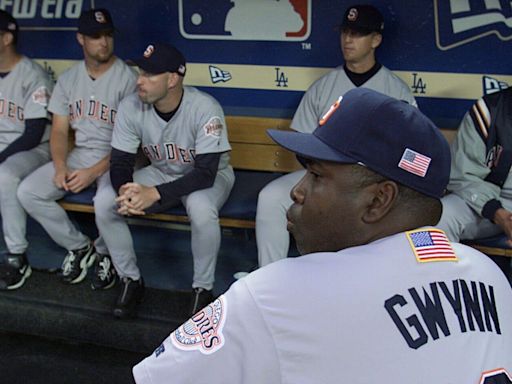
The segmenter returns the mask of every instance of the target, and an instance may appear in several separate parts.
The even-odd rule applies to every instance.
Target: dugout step
[[[189,317],[187,313],[191,296],[189,291],[172,291],[147,288],[144,301],[140,304],[136,318],[123,320],[114,318],[111,311],[118,294],[118,286],[106,291],[93,291],[88,280],[76,285],[63,284],[56,273],[36,270],[21,288],[13,291],[0,291],[0,330],[11,332],[55,338],[76,342],[93,344],[141,353],[150,354],[169,334]]]

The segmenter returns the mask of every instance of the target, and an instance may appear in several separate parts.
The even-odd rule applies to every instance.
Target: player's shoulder
[[[74,84],[76,78],[82,75],[86,75],[85,64],[83,60],[81,60],[74,63],[68,68],[61,73],[58,77],[57,82],[71,82]]]
[[[335,83],[340,81],[340,78],[347,78],[343,64],[332,69],[325,73],[316,80],[315,80],[310,88],[319,87],[321,87],[326,84],[330,84]]]
[[[220,103],[211,95],[194,87],[190,86],[184,86],[183,104],[187,106],[187,108],[194,109],[198,109],[207,110],[211,108],[221,108]]]
[[[126,111],[131,112],[141,111],[149,108],[151,106],[148,104],[146,104],[141,101],[137,94],[138,93],[131,93],[123,98],[120,102],[119,106],[118,107],[118,111],[122,111],[122,110]]]
[[[409,87],[404,80],[403,80],[397,75],[389,69],[383,65],[382,65],[378,72],[374,76],[379,76],[385,79],[389,82],[393,83],[398,86],[403,88],[409,90]]]
[[[135,78],[138,76],[137,71],[125,61],[118,57],[115,58],[114,67],[115,71],[122,75]]]

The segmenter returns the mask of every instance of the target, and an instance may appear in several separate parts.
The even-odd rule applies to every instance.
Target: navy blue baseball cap
[[[353,5],[347,8],[344,15],[341,25],[341,29],[350,29],[365,34],[369,34],[372,32],[382,33],[384,28],[384,20],[382,15],[378,9],[372,5],[363,4],[359,5]]]
[[[78,32],[84,35],[91,36],[97,35],[103,32],[114,32],[115,30],[112,18],[108,10],[103,8],[99,9],[93,9],[82,12],[79,19],[78,24]]]
[[[19,29],[18,24],[15,18],[9,13],[3,10],[0,10],[0,31],[2,31],[11,32],[16,37]]]
[[[369,89],[357,88],[348,92],[338,100],[322,118],[314,132],[310,134],[270,129],[267,132],[273,140],[300,157],[349,164],[360,164],[385,177],[431,197],[438,198],[442,197],[449,180],[451,156],[448,143],[435,124],[416,108],[403,101],[398,100]]]
[[[146,48],[142,56],[138,58],[129,60],[143,70],[149,73],[156,74],[167,72],[171,72],[179,74],[181,76],[185,76],[186,70],[186,63],[185,58],[181,52],[175,47],[169,44],[163,43],[151,43]]]

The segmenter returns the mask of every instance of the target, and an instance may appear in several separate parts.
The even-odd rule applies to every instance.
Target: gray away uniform
[[[31,119],[49,118],[47,108],[53,84],[49,76],[41,66],[26,57],[22,57],[10,73],[0,80],[0,152],[22,135],[26,129],[25,121]],[[20,183],[30,173],[50,159],[48,141],[48,127],[41,140],[41,144],[29,150],[18,152],[10,156],[0,164],[0,209],[2,217],[2,227],[5,241],[9,252],[19,254],[25,252],[28,245],[26,238],[26,214],[17,197],[17,190]]]
[[[213,153],[221,153],[217,175],[213,187],[195,191],[181,198],[191,222],[191,245],[194,262],[193,288],[200,287],[210,290],[213,286],[215,266],[221,238],[218,216],[218,212],[228,197],[234,183],[234,174],[229,162],[229,152],[230,148],[224,116],[222,108],[214,98],[192,87],[184,87],[183,99],[179,108],[168,123],[158,116],[153,105],[142,102],[136,94],[126,98],[120,105],[112,140],[112,147],[135,155],[140,144],[151,164],[135,172],[133,176],[134,181],[145,186],[154,186],[174,181],[194,169],[194,155]],[[132,238],[124,216],[117,213],[117,206],[114,200],[117,194],[110,185],[96,195],[96,218],[99,231],[103,234],[119,277],[129,277],[135,280],[140,278]],[[106,237],[107,232],[114,235]]]
[[[289,246],[289,234],[286,228],[287,224],[286,212],[292,203],[290,192],[293,187],[305,174],[305,170],[299,170],[285,175],[273,181],[263,188],[259,195],[256,220],[256,233],[259,265],[263,266],[280,259],[287,257]],[[317,80],[307,91],[304,95],[291,123],[291,128],[299,132],[310,133],[318,126],[318,122],[336,100],[348,91],[356,87],[348,77],[343,67],[340,66]],[[417,106],[416,102],[407,84],[382,65],[380,70],[361,86],[375,90],[387,95],[407,102],[412,105]]]
[[[67,166],[71,170],[91,167],[110,153],[110,143],[114,121],[119,103],[127,95],[135,91],[137,73],[120,59],[116,59],[113,65],[95,81],[90,78],[83,61],[73,66],[60,76],[50,101],[49,111],[58,115],[69,116],[70,126],[75,132],[75,146],[67,156]],[[65,195],[66,191],[57,187],[53,181],[55,170],[53,161],[41,167],[24,180],[18,191],[18,197],[29,214],[41,224],[56,243],[68,250],[73,250],[85,247],[90,240],[76,228],[65,211],[56,201]],[[107,171],[96,180],[98,194],[109,182],[109,175]],[[100,236],[95,245],[98,252],[105,254],[108,253],[100,231]]]

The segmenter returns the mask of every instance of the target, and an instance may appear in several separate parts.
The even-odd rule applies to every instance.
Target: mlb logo
[[[512,1],[468,0],[434,0],[434,4],[436,21],[436,37],[438,48],[446,50],[459,46],[489,35],[496,35],[499,39],[504,41],[512,39]]]
[[[282,41],[303,41],[309,38],[311,27],[311,0],[179,0],[179,20],[180,34],[189,39],[234,40]]]

